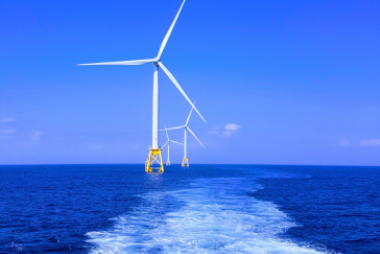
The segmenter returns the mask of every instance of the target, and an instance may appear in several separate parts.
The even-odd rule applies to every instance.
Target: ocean
[[[380,167],[286,166],[246,165],[192,165],[188,168],[173,165],[165,168],[165,174],[145,174],[143,165],[36,165],[32,166],[0,166],[0,253],[232,253],[308,253],[312,254],[323,253],[380,253]]]

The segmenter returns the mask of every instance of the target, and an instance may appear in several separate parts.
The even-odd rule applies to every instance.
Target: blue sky
[[[202,148],[193,137],[189,137],[188,157],[190,163],[298,164],[306,165],[380,165],[380,1],[214,1],[187,0],[162,58],[163,62],[176,78],[207,120],[205,125],[195,113],[188,124],[207,148]],[[141,59],[154,57],[180,5],[180,0],[154,1],[150,0],[128,1],[22,1],[0,0],[0,164],[119,163],[142,163],[146,160],[151,139],[152,66],[76,66],[80,63]],[[164,73],[160,71],[160,127],[185,124],[190,107]],[[172,145],[171,162],[180,163],[183,152],[182,147]],[[170,133],[172,140],[183,141],[183,131],[174,131]],[[166,141],[165,134],[161,133],[161,145]]]

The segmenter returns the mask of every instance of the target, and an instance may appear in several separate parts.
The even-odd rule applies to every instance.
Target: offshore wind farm
[[[159,125],[159,79],[158,75],[160,67],[163,70],[176,87],[202,119],[205,123],[206,121],[200,113],[195,107],[178,82],[172,74],[164,65],[161,60],[164,50],[179,16],[181,12],[186,0],[183,0],[177,14],[161,44],[158,54],[155,58],[149,59],[138,60],[124,61],[112,62],[108,62],[85,64],[78,64],[81,65],[132,65],[153,64],[154,69],[153,80],[153,98],[152,102],[153,106],[152,115],[152,144],[149,148],[149,153],[148,158],[145,164],[145,171],[148,173],[153,173],[155,169],[159,173],[163,173],[164,169],[161,152],[161,148],[159,145],[159,137],[158,133]],[[186,125],[185,134],[185,156],[183,164],[189,165],[185,160],[186,156],[186,128],[195,136],[190,129],[189,130]],[[159,166],[154,166],[156,162]]]
[[[135,254],[227,254],[378,254],[380,249],[380,191],[380,78],[378,69],[380,65],[380,5],[378,1],[251,1],[141,0],[137,1],[103,0],[61,1],[0,1],[0,254]]]

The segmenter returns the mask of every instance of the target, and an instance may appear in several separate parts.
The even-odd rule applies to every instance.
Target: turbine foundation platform
[[[152,149],[152,147],[149,148],[150,150],[148,159],[145,163],[145,169],[146,173],[163,173],[164,171],[163,162],[162,164],[161,148],[157,149]]]
[[[188,158],[184,158],[181,165],[183,166],[181,167],[189,167],[189,165]]]
[[[171,165],[171,164],[170,160],[167,160],[166,165],[169,165],[167,166]]]

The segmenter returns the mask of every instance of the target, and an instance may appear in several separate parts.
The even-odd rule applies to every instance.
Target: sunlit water
[[[378,253],[380,230],[380,194],[380,168],[369,168],[263,166],[212,166],[198,165],[185,169],[178,166],[168,167],[164,175],[146,175],[141,166],[128,165],[92,166],[26,166],[0,167],[1,178],[0,217],[0,253],[202,253]]]

